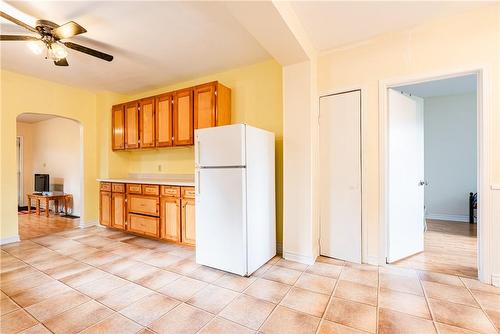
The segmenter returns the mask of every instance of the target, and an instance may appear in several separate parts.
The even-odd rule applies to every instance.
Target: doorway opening
[[[478,73],[469,74],[409,84],[389,86],[387,94],[388,174],[386,262],[397,266],[474,278],[478,278],[478,249],[479,241],[477,231],[481,223],[477,215],[480,172],[478,145],[479,114],[478,93]]]
[[[39,114],[25,113],[18,116],[16,120],[17,138],[18,202],[18,232],[21,239],[28,239],[73,228],[78,226],[83,208],[83,147],[82,128],[80,123],[74,120],[47,114]]]

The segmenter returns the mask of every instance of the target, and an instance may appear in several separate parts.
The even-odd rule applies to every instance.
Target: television
[[[35,178],[34,182],[35,192],[49,192],[49,175],[47,174],[35,174]]]

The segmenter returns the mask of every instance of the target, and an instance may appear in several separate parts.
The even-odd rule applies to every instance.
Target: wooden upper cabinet
[[[230,124],[231,116],[231,90],[218,82],[212,82],[194,87],[194,128],[198,129],[218,126]]]
[[[155,147],[155,100],[152,96],[152,98],[141,99],[139,103],[139,107],[140,121],[139,120],[140,128],[140,147],[143,148]]]
[[[112,150],[120,150],[124,149],[125,128],[124,111],[124,105],[116,105],[112,107]]]
[[[173,102],[171,94],[163,94],[155,98],[156,118],[156,147],[168,147],[173,145],[173,117],[172,102]]]
[[[125,104],[124,110],[125,118],[125,149],[138,148],[139,146],[139,118],[138,103],[139,102],[136,101]]]
[[[176,91],[174,97],[173,127],[174,141],[174,145],[178,146],[187,145],[193,145],[194,141],[194,133],[193,110],[193,88]]]

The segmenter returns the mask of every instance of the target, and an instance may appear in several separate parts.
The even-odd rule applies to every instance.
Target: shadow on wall
[[[73,196],[70,214],[81,216],[83,205],[83,136],[82,125],[77,120],[46,114],[23,113],[18,116],[16,120],[18,142],[19,142],[17,166],[18,176],[18,206],[27,206],[26,195],[34,192],[34,174],[49,174],[50,191],[63,191]]]

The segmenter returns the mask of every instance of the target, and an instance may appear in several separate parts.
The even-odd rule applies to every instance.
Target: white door
[[[201,167],[216,167],[239,166],[245,166],[245,125],[241,124],[224,126],[200,129],[195,131],[195,165]]]
[[[388,192],[388,243],[387,262],[390,263],[415,254],[424,250],[424,152],[423,99],[416,97],[410,97],[390,88],[388,101],[389,125],[389,160],[388,173],[389,177]]]
[[[196,170],[196,200],[195,204],[196,226],[196,262],[200,264],[241,275],[247,275],[246,232],[246,197],[245,168],[206,168]]]
[[[320,192],[321,208],[320,253],[326,256],[359,263],[361,262],[361,95],[360,91],[353,91],[320,98]]]

